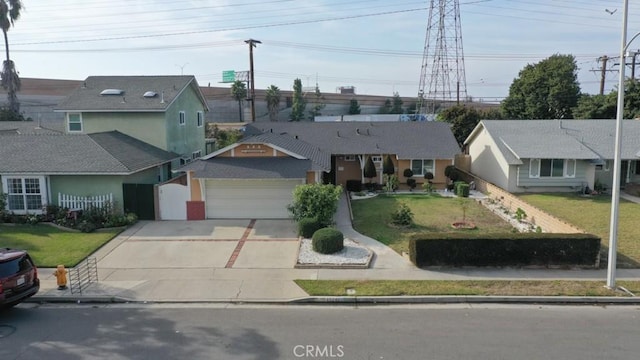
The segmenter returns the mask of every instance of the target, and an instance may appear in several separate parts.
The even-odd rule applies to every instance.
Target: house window
[[[530,178],[566,177],[575,177],[576,165],[576,161],[572,159],[530,159]]]
[[[184,111],[180,111],[179,114],[179,125],[185,125],[186,122],[185,113]]]
[[[68,123],[68,132],[82,132],[82,121],[81,114],[79,113],[71,113],[67,115]]]
[[[197,127],[202,127],[204,122],[204,113],[202,111],[198,111],[197,114]]]
[[[371,156],[373,162],[376,163],[382,163],[382,156]]]
[[[411,169],[415,177],[416,176],[423,176],[427,173],[430,172],[435,175],[434,160],[430,159],[415,159],[411,161]]]
[[[35,212],[41,211],[44,203],[43,185],[42,184],[44,179],[36,177],[37,178],[4,178],[3,181],[4,189],[7,194],[7,206],[9,211],[14,211],[18,213]]]
[[[355,161],[356,159],[355,155],[345,155],[344,160],[347,161]]]
[[[197,159],[201,157],[201,150],[197,150],[192,153],[192,158],[193,160]]]

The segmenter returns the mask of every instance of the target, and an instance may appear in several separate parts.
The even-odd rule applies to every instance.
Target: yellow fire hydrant
[[[53,275],[56,276],[57,280],[58,290],[65,290],[67,287],[67,271],[64,266],[65,265],[58,265],[56,270],[54,271]]]

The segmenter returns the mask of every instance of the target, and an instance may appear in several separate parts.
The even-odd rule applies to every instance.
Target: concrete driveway
[[[99,268],[104,269],[195,269],[245,268],[280,269],[292,269],[295,263],[298,247],[298,241],[295,223],[289,220],[206,220],[204,221],[163,221],[143,222],[128,237],[121,236],[121,241],[116,244],[111,244],[111,248],[98,261]]]

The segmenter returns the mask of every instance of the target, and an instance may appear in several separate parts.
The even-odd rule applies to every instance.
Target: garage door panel
[[[287,207],[293,200],[292,192],[296,186],[302,184],[304,180],[206,180],[206,206],[208,218],[290,218]]]

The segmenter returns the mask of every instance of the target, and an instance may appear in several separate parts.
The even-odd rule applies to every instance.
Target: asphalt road
[[[467,360],[530,359],[637,359],[640,353],[640,308],[635,306],[597,307],[592,306],[570,307],[476,305],[347,307],[286,306],[162,305],[67,305],[63,306],[24,304],[11,310],[0,312],[0,359],[219,359],[223,360],[250,359],[270,360],[281,359],[462,359]]]

